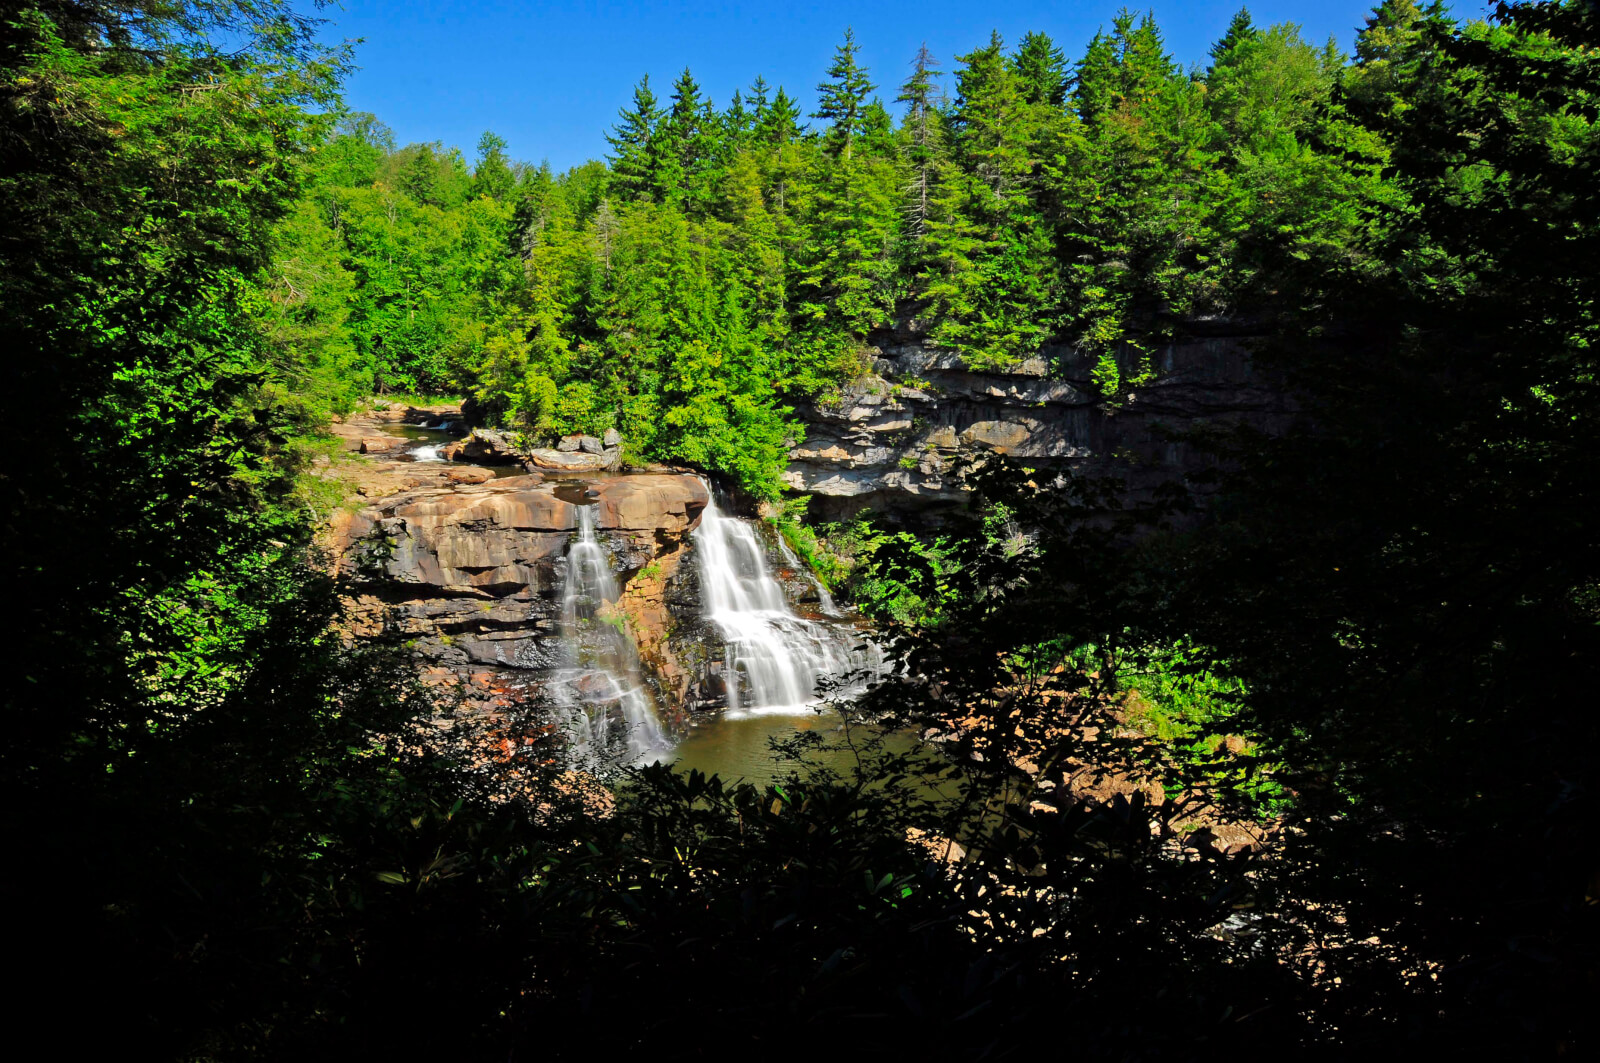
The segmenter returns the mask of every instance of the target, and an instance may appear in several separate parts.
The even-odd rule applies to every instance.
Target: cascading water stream
[[[567,658],[550,685],[556,704],[565,714],[575,763],[592,767],[614,759],[635,764],[662,754],[670,746],[640,678],[637,654],[614,609],[620,593],[606,552],[595,534],[596,506],[577,506],[578,538],[569,546],[561,607],[562,644]]]
[[[821,580],[802,563],[781,535],[777,539],[778,546],[785,562],[804,576],[817,593],[819,606],[822,613],[829,618],[841,618],[844,614],[837,606],[831,594]]]
[[[726,642],[725,678],[730,713],[801,713],[818,701],[820,681],[840,681],[859,672],[875,672],[882,663],[876,649],[849,625],[811,621],[796,615],[790,608],[779,585],[768,570],[765,548],[750,524],[722,514],[713,500],[704,510],[694,534],[705,613]]]
[[[413,461],[418,463],[431,462],[440,462],[445,461],[440,452],[446,443],[420,445],[411,449],[409,453]]]

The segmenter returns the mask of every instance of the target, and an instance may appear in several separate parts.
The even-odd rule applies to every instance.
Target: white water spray
[[[440,453],[445,444],[425,444],[412,448],[409,452],[414,462],[440,462],[444,460]]]
[[[819,700],[819,683],[874,673],[881,665],[881,655],[858,631],[845,624],[813,622],[796,615],[790,608],[777,581],[769,574],[764,546],[749,523],[723,515],[712,500],[704,510],[694,535],[705,612],[726,642],[725,676],[730,713],[803,713]]]

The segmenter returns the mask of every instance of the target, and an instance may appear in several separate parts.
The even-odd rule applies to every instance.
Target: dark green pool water
[[[681,770],[696,769],[707,774],[719,774],[727,783],[741,780],[765,786],[784,774],[793,764],[792,760],[779,764],[771,748],[772,740],[787,740],[802,732],[820,733],[829,746],[841,746],[844,737],[841,718],[828,708],[804,715],[766,714],[709,717],[700,722],[679,741],[667,760]],[[815,761],[848,778],[855,765],[854,754],[847,748],[828,748],[812,755]],[[908,752],[923,745],[913,734],[890,735],[888,746],[896,752]]]

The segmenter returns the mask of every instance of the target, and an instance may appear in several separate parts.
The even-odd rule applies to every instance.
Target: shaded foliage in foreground
[[[0,21],[0,188],[18,220],[0,235],[0,323],[28,431],[49,424],[59,445],[6,466],[4,597],[21,618],[0,760],[18,860],[4,899],[22,926],[20,1004],[37,1017],[65,1011],[68,1050],[197,1059],[392,1055],[813,1054],[819,1037],[880,1051],[999,1056],[1053,1038],[1088,1056],[1159,1058],[1414,1044],[1534,1058],[1591,1046],[1594,904],[1595,457],[1596,22],[1592,3],[1515,5],[1473,28],[1387,2],[1348,113],[1389,145],[1393,203],[1348,271],[1308,273],[1277,354],[1307,400],[1305,426],[1278,442],[1237,436],[1208,516],[1177,521],[1168,499],[1123,510],[1096,484],[1048,483],[998,465],[975,474],[971,526],[951,529],[940,565],[894,539],[875,573],[938,608],[896,632],[902,670],[858,711],[941,738],[941,758],[908,758],[855,729],[862,770],[846,778],[808,770],[767,789],[649,769],[624,783],[602,816],[548,763],[519,766],[531,802],[506,803],[480,766],[419,747],[415,726],[435,713],[399,661],[340,643],[334,586],[316,568],[307,516],[294,502],[283,367],[243,312],[318,126],[341,60],[311,47],[308,27],[275,2],[200,5],[34,4]],[[1273,858],[1226,858],[1179,826],[1180,804],[1086,797],[1071,783],[1074,757],[1137,776],[1162,752],[1117,734],[1108,696],[1152,648],[1185,644],[1249,693],[1229,721],[1268,742],[1297,798]]]

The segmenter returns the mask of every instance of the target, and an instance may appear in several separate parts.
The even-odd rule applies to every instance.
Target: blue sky
[[[1013,43],[1029,29],[1047,33],[1075,60],[1097,28],[1108,24],[1122,4],[1114,0],[1008,3],[943,2],[825,3],[802,6],[725,2],[475,2],[346,0],[324,10],[326,40],[361,39],[346,99],[353,109],[373,112],[393,129],[399,142],[438,141],[461,147],[470,159],[480,133],[489,128],[508,139],[513,158],[548,162],[559,170],[605,154],[604,136],[643,72],[663,98],[685,64],[720,106],[758,74],[800,98],[807,110],[846,26],[852,26],[878,91],[890,102],[922,40],[949,70],[954,56],[984,44],[993,28]],[[1221,35],[1241,0],[1157,3],[1152,7],[1173,56],[1185,65],[1202,61],[1211,42]],[[1250,2],[1257,24],[1294,21],[1314,43],[1335,35],[1347,52],[1374,0]]]

